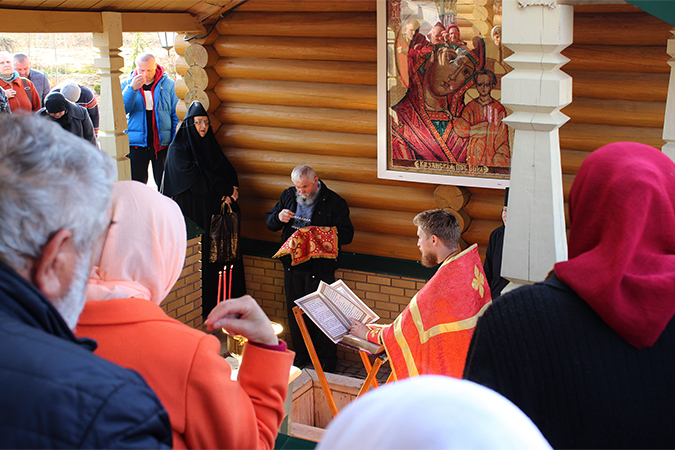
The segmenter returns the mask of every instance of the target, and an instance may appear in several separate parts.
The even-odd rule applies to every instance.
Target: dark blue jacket
[[[74,336],[52,304],[31,284],[0,262],[0,448],[170,448],[172,443],[170,423],[166,412],[156,396],[137,373],[104,360],[91,353],[96,344],[90,340],[79,340]]]

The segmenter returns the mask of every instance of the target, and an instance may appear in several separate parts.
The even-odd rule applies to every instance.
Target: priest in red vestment
[[[438,209],[423,212],[417,215],[412,222],[418,227],[418,246],[422,254],[422,264],[429,268],[441,263],[437,272],[413,298],[409,304],[393,323],[385,326],[354,324],[349,332],[354,335],[385,346],[396,380],[424,374],[438,374],[461,378],[469,345],[477,320],[491,302],[490,288],[484,274],[481,261],[475,244],[463,251],[458,250],[460,231],[457,217],[449,211]]]

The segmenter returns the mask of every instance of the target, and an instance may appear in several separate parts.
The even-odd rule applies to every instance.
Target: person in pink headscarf
[[[286,344],[278,340],[267,317],[251,296],[227,300],[227,314],[241,317],[225,319],[228,331],[249,338],[236,382],[231,380],[231,370],[227,361],[219,356],[220,342],[216,337],[194,329],[167,316],[159,306],[180,276],[184,264],[186,245],[186,230],[181,210],[175,202],[141,183],[133,181],[120,181],[115,184],[112,196],[112,216],[107,235],[101,237],[99,245],[92,258],[93,265],[87,290],[87,302],[76,329],[77,336],[93,338],[98,342],[97,355],[140,373],[158,396],[169,413],[172,427],[174,448],[272,448],[283,417],[283,404],[288,388],[288,375],[294,354],[286,350]]]

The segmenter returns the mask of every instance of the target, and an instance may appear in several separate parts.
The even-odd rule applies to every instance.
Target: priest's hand
[[[264,312],[254,299],[249,294],[242,297],[229,299],[221,302],[211,311],[205,323],[210,331],[215,328],[224,328],[230,335],[240,335],[255,343],[269,345],[273,346],[279,343],[278,339],[273,329],[270,321]]]
[[[353,323],[350,329],[350,334],[359,338],[363,339],[367,339],[367,334],[370,328],[358,321],[354,319],[350,318]]]

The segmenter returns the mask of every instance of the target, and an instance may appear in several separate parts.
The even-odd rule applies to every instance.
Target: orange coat
[[[174,449],[216,448],[220,449],[273,448],[278,429],[283,417],[283,405],[288,389],[289,372],[294,353],[287,351],[281,352],[247,344],[237,380],[232,382],[230,364],[219,355],[220,341],[215,337],[189,327],[167,316],[161,308],[149,301],[135,298],[87,302],[76,329],[76,336],[94,338],[99,344],[96,354],[120,365],[138,371],[157,394],[169,414],[173,431]]]
[[[0,87],[6,90],[13,89],[16,91],[16,95],[12,98],[8,98],[12,114],[20,110],[31,111],[38,111],[41,107],[41,101],[35,87],[31,81],[27,79],[24,79],[26,85],[30,87],[29,91],[31,95],[30,99],[24,87],[20,78],[17,78],[10,83],[0,79]]]

